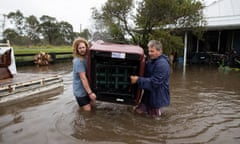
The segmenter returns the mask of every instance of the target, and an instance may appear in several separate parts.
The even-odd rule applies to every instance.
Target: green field
[[[51,53],[56,52],[54,53],[61,52],[72,52],[72,47],[70,46],[54,46],[49,45],[45,46],[32,46],[28,47],[20,46],[12,46],[14,50],[14,54],[37,54],[42,51],[42,52]]]
[[[70,46],[55,46],[47,45],[45,46],[33,46],[29,47],[19,46],[12,46],[14,50],[15,58],[17,65],[18,65],[25,62],[32,61],[34,59],[34,55],[38,54],[40,52],[44,52],[49,54],[52,53],[70,53],[68,54],[59,54],[55,56],[56,59],[69,58],[73,57],[72,56],[72,47]],[[17,56],[20,54],[30,54],[26,56]]]

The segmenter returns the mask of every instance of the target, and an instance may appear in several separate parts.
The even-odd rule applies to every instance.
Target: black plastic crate
[[[88,75],[90,84],[92,89],[96,94],[98,100],[116,103],[128,104],[133,105],[137,104],[141,96],[141,90],[135,85],[130,85],[130,75],[143,75],[144,66],[145,60],[142,48],[135,46],[128,45],[110,44],[94,44],[90,49],[88,56]]]

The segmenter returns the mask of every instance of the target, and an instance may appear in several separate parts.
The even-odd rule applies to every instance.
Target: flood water
[[[160,119],[156,119],[146,116],[141,116],[134,114],[132,106],[120,105],[102,102],[98,102],[95,110],[91,113],[87,113],[80,110],[72,94],[72,63],[64,63],[52,66],[44,67],[22,67],[18,68],[18,72],[44,73],[55,73],[63,75],[64,81],[64,86],[63,91],[58,95],[54,95],[32,100],[19,104],[0,108],[0,143],[5,144],[72,144],[87,143],[136,144],[134,143],[153,144],[165,143],[174,144],[187,143],[240,144],[240,72],[233,71],[229,72],[219,71],[216,67],[202,66],[188,66],[185,72],[180,68],[173,69],[170,82],[171,90],[171,105],[165,109],[164,113]]]

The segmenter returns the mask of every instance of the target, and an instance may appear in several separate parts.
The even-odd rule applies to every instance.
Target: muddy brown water
[[[22,67],[18,68],[18,72],[44,73],[57,73],[63,75],[64,81],[64,87],[62,92],[57,95],[48,95],[41,98],[23,102],[18,104],[0,108],[0,143],[5,144],[68,144],[91,143],[117,143],[121,144],[124,143],[131,144],[140,143],[149,144],[168,143],[172,144],[189,143],[238,144],[240,143],[240,72],[233,71],[229,72],[219,71],[216,67],[202,66],[188,66],[185,72],[181,69],[173,69],[171,76],[171,105],[165,109],[164,113],[160,119],[154,119],[147,116],[141,116],[134,114],[132,106],[120,105],[102,102],[98,102],[95,110],[91,113],[87,113],[80,110],[72,94],[72,68],[71,63],[64,63],[46,67]]]

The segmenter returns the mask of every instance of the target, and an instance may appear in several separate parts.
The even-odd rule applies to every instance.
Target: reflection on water
[[[144,116],[134,115],[132,106],[119,105],[108,103],[98,102],[95,110],[89,114],[79,109],[72,94],[72,76],[71,63],[68,64],[51,66],[43,72],[48,73],[59,73],[63,75],[64,79],[64,91],[60,95],[50,96],[41,100],[30,101],[13,106],[0,108],[0,143],[36,144],[49,143],[71,144],[84,143],[150,143],[148,144],[163,143],[217,143],[231,143],[236,144],[240,143],[240,91],[239,87],[240,83],[240,72],[232,72],[226,73],[219,71],[215,67],[193,66],[187,68],[184,76],[182,69],[174,69],[171,75],[171,104],[164,112],[161,118],[157,120]],[[30,68],[21,68],[19,72],[39,72],[38,70]]]
[[[17,71],[21,73],[21,72],[28,73],[26,72],[35,73],[50,73],[57,74],[55,73],[60,74],[66,74],[72,71],[72,65],[71,61],[69,62],[64,62],[60,64],[51,64],[47,66],[36,66],[38,65],[32,66],[19,67],[18,66]]]

